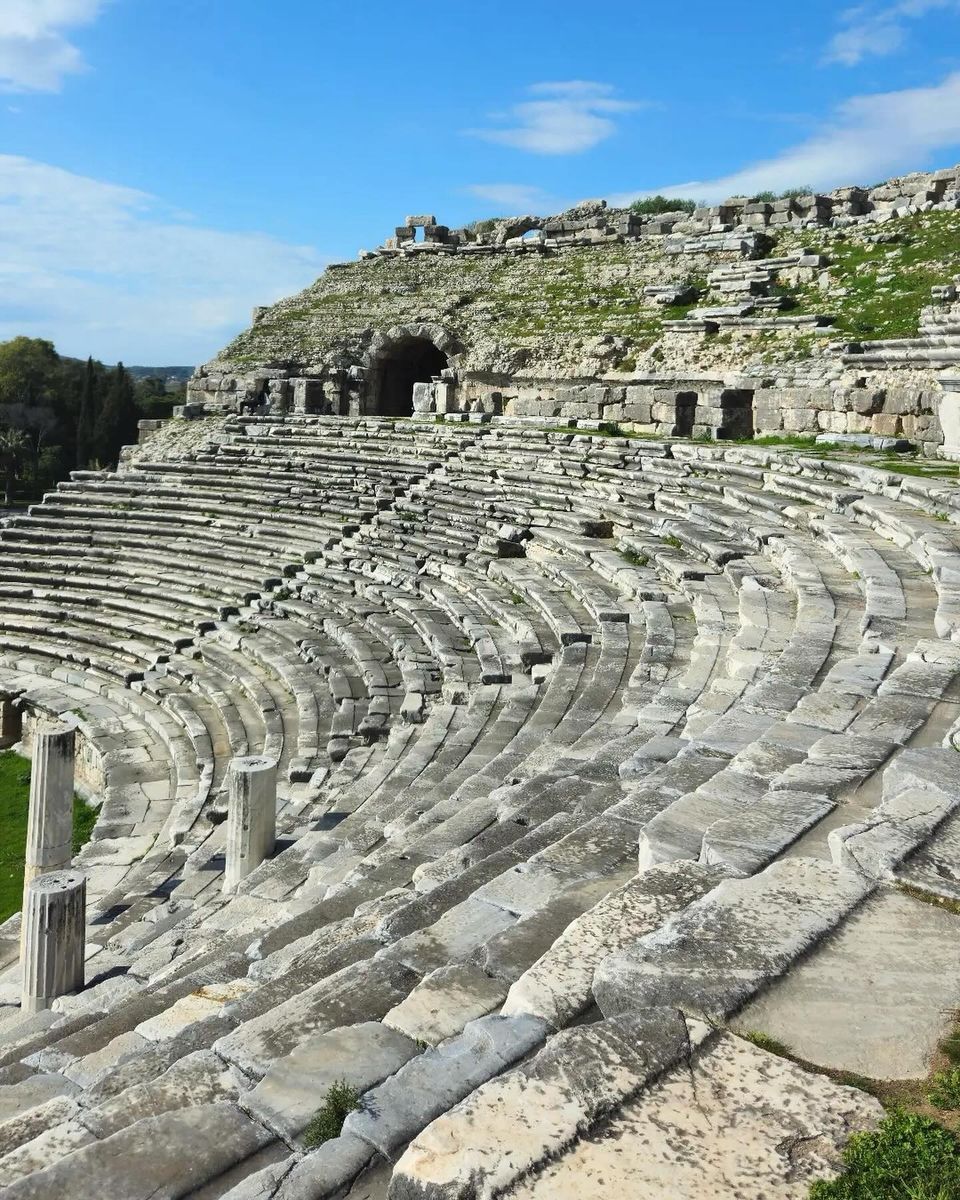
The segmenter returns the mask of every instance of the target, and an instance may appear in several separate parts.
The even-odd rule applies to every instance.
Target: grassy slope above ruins
[[[666,370],[681,363],[688,369],[736,368],[820,356],[829,342],[913,336],[933,285],[948,282],[960,271],[960,212],[930,212],[842,229],[783,230],[772,235],[768,257],[777,258],[804,247],[824,254],[830,263],[823,271],[783,272],[778,290],[795,302],[785,315],[824,314],[836,318],[826,337],[802,330],[722,332],[713,336],[663,333],[663,320],[685,317],[691,306],[664,309],[643,295],[646,285],[692,284],[702,289],[711,269],[739,259],[733,254],[666,254],[661,238],[573,248],[559,253],[388,257],[339,265],[302,292],[267,309],[257,324],[237,337],[218,358],[240,369],[260,365],[321,362],[336,349],[357,354],[371,331],[405,323],[436,322],[461,335],[470,348],[470,369],[536,374],[540,371],[587,375]]]

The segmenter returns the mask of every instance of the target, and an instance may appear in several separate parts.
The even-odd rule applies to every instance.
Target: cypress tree
[[[76,434],[76,462],[78,467],[84,468],[89,465],[95,448],[95,435],[101,400],[100,382],[91,356],[87,361],[81,385]]]
[[[107,385],[103,403],[96,421],[94,441],[96,457],[104,465],[116,464],[121,447],[136,440],[138,413],[133,383],[121,361],[110,375]]]

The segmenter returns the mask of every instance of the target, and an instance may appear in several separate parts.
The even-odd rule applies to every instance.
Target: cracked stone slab
[[[385,1082],[364,1096],[361,1109],[349,1115],[344,1124],[344,1133],[361,1138],[384,1156],[388,1156],[418,1133],[433,1119],[450,1108],[467,1094],[539,1045],[546,1035],[547,1027],[543,1021],[529,1016],[489,1016],[471,1022],[460,1035],[413,1059]]]
[[[522,1175],[552,1157],[586,1131],[601,1113],[613,1108],[690,1052],[690,1031],[677,1009],[661,1009],[623,1016],[557,1033],[533,1059],[480,1087],[464,1101],[431,1123],[410,1145],[396,1165],[389,1191],[389,1200],[471,1200],[475,1197],[498,1195]]]
[[[553,944],[511,987],[502,1010],[505,1015],[531,1014],[559,1028],[571,1021],[591,1004],[594,970],[604,958],[658,928],[668,918],[708,892],[728,875],[723,869],[684,861],[657,866],[631,880],[572,922]]]
[[[960,805],[960,764],[955,750],[928,748],[902,752],[884,774],[882,801],[864,821],[831,831],[828,840],[833,861],[839,866],[858,871],[871,878],[881,878],[927,840],[938,826]]]
[[[636,1200],[762,1200],[807,1200],[811,1180],[837,1175],[842,1148],[852,1133],[873,1128],[884,1114],[877,1100],[765,1052],[727,1033],[706,1046],[689,1067],[679,1065],[623,1105],[553,1160],[500,1194],[513,1200],[581,1200],[588,1196],[630,1197]]]
[[[830,797],[812,792],[783,790],[770,792],[738,813],[714,822],[704,833],[701,854],[703,862],[723,865],[733,871],[749,874],[759,871],[833,810],[835,803]]]
[[[761,873],[746,879],[729,879],[629,949],[607,957],[594,972],[594,994],[603,1013],[608,1016],[645,1007],[675,1005],[710,1021],[721,1022],[777,977],[838,924],[871,891],[871,883],[858,874],[816,860],[796,858],[776,862]]]
[[[108,1137],[142,1119],[183,1108],[188,1108],[237,1098],[246,1087],[246,1082],[235,1069],[228,1067],[210,1050],[201,1050],[184,1056],[155,1079],[129,1087],[119,1095],[85,1111],[83,1121],[98,1138]]]
[[[501,1005],[507,994],[507,986],[472,963],[459,963],[438,969],[425,976],[403,1001],[384,1016],[383,1023],[412,1039],[436,1046],[445,1039],[461,1032],[467,1023],[488,1013]]]
[[[364,1023],[335,1029],[305,1039],[288,1055],[275,1061],[255,1089],[244,1098],[244,1107],[283,1137],[294,1138],[301,1133],[324,1100],[330,1085],[342,1080],[362,1094],[391,1075],[419,1052],[416,1040],[378,1022]]]

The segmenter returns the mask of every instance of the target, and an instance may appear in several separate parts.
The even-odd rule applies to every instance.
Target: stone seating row
[[[499,1115],[510,1117],[511,1063],[532,1054],[534,1081],[571,1051],[562,1028],[600,1002],[602,1017],[574,1031],[603,1063],[626,995],[632,1012],[656,1010],[655,986],[689,1015],[681,1040],[656,1017],[631,1038],[661,1064],[716,1061],[711,1038],[690,1032],[699,1016],[718,1017],[840,921],[862,891],[857,869],[788,857],[775,872],[766,864],[818,822],[843,788],[878,768],[883,744],[893,757],[952,686],[957,664],[932,627],[934,580],[911,578],[907,555],[857,519],[832,485],[803,502],[773,489],[761,523],[736,501],[676,476],[632,490],[615,517],[603,492],[579,504],[574,479],[543,508],[506,489],[497,499],[526,529],[522,556],[426,560],[410,575],[377,558],[378,522],[265,593],[256,619],[283,627],[283,644],[327,658],[334,643],[354,666],[330,694],[341,703],[402,685],[371,666],[397,663],[402,641],[479,666],[455,704],[428,698],[417,726],[390,726],[379,756],[280,808],[294,843],[263,864],[235,898],[218,894],[219,868],[198,869],[217,848],[215,831],[196,846],[171,897],[184,907],[158,914],[144,906],[90,962],[130,964],[121,984],[105,978],[50,1026],[10,1027],[0,1104],[18,1087],[25,1122],[0,1122],[0,1170],[15,1195],[57,1185],[69,1163],[104,1194],[122,1194],[132,1176],[107,1176],[107,1164],[156,1145],[156,1170],[172,1193],[207,1186],[209,1195],[257,1195],[258,1177],[278,1194],[334,1194],[368,1166],[403,1152],[391,1187],[396,1196],[429,1194],[433,1138],[455,1138],[469,1164],[473,1144],[498,1146]],[[348,1076],[368,1100],[337,1141],[304,1157],[298,1140],[324,1080]],[[583,1129],[520,1158],[519,1174],[572,1170],[571,1156],[587,1154],[592,1098],[580,1097]],[[865,566],[880,585],[904,596],[903,616],[874,613]],[[731,957],[719,962],[710,932],[741,915]],[[776,923],[812,895],[819,897],[802,931]],[[857,844],[855,834],[842,840],[847,858],[876,864],[878,850]],[[900,838],[927,834],[898,812],[888,822]],[[638,842],[666,860],[637,875]],[[721,882],[745,870],[761,872],[736,892]],[[180,1107],[184,1093],[202,1101],[187,1124]],[[672,910],[659,878],[681,880]],[[551,625],[547,608],[560,602],[568,626]],[[511,676],[484,683],[483,663]],[[881,642],[865,617],[887,619]],[[648,916],[629,921],[626,895]],[[399,624],[374,620],[377,611],[404,615]],[[582,930],[599,929],[594,950]],[[620,951],[630,965],[607,964]]]

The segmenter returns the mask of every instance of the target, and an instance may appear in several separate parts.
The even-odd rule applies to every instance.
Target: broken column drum
[[[33,1014],[50,1008],[56,998],[82,989],[84,982],[86,876],[79,870],[66,870],[37,876],[27,886],[23,909],[22,974],[22,1010]]]
[[[261,756],[245,756],[232,759],[229,771],[229,793],[225,872],[223,890],[229,893],[273,851],[276,831],[277,763],[275,759]]]
[[[72,837],[75,751],[75,728],[63,723],[38,725],[34,737],[24,878],[25,888],[34,877],[68,868],[72,860]]]

